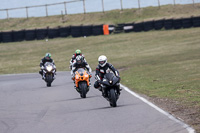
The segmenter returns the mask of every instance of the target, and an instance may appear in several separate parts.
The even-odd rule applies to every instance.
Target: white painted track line
[[[178,123],[183,127],[188,130],[188,133],[196,133],[194,129],[188,125],[181,121],[176,118],[160,108],[144,98],[140,96],[134,92],[132,91],[127,87],[121,84],[121,87],[129,93],[136,97],[137,98],[141,100],[145,103],[149,105],[161,113],[165,115],[172,120]]]

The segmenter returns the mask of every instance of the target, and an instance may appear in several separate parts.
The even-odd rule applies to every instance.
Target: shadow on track
[[[80,100],[84,100],[96,97],[99,97],[97,96],[88,96],[90,97],[83,98],[79,97],[75,98],[62,100],[54,101],[52,102],[64,102],[73,101]]]
[[[115,109],[127,106],[131,106],[136,104],[125,104],[123,105],[117,105],[119,106],[115,107],[114,108],[109,106],[109,105],[105,107],[97,108],[92,109],[88,109],[88,111],[93,111],[98,110],[111,109]]]

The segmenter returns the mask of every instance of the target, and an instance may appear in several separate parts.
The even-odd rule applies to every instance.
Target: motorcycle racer
[[[77,71],[78,68],[86,68],[88,71],[91,76],[91,74],[92,70],[88,63],[87,63],[81,55],[78,55],[76,58],[75,62],[73,63],[71,72],[72,78],[73,79],[75,75],[74,72]]]
[[[44,65],[46,62],[50,62],[54,64],[55,70],[56,68],[54,61],[51,57],[51,54],[50,53],[46,53],[44,58],[41,59],[40,63],[41,71],[40,69],[39,74],[41,74],[43,80],[44,78],[43,72],[44,66]],[[56,74],[56,73],[55,72],[55,74]]]
[[[119,73],[114,67],[112,64],[107,62],[107,57],[105,55],[101,55],[100,57],[99,55],[98,61],[99,63],[97,67],[96,68],[96,72],[95,76],[96,82],[94,84],[94,88],[98,89],[98,87],[101,92],[102,91],[101,88],[99,88],[100,86],[100,80],[101,82],[105,74],[110,72],[111,70],[115,75],[116,77],[120,78]],[[118,90],[121,91],[120,86],[119,84],[118,86]]]
[[[75,61],[77,56],[79,55],[83,57],[83,61],[84,59],[86,63],[86,60],[84,56],[81,52],[82,51],[78,49],[74,52],[76,53],[72,55],[72,59],[70,61],[70,70],[72,70],[72,66]]]

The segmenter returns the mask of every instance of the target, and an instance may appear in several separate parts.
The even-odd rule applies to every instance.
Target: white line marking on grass
[[[165,115],[172,120],[180,124],[180,126],[181,124],[183,128],[187,129],[189,133],[195,133],[195,130],[191,127],[183,122],[177,119],[173,116],[168,113],[157,106],[150,102],[144,98],[140,96],[134,92],[132,91],[127,87],[121,84],[121,87],[128,92],[137,98],[141,100],[155,109],[161,113]]]

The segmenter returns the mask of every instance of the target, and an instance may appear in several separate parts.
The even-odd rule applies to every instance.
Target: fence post
[[[121,11],[123,11],[123,5],[122,0],[120,0],[121,4]]]
[[[83,2],[84,14],[86,13],[85,2],[85,0],[83,0]]]
[[[140,10],[140,0],[138,0],[138,7]]]
[[[9,16],[8,9],[6,9],[7,15],[7,19],[9,19]]]
[[[26,7],[26,12],[27,20],[29,16],[28,15],[28,7]]]
[[[176,4],[176,0],[174,0],[174,7]]]
[[[196,1],[192,0],[193,2],[193,7],[195,3],[195,2]]]
[[[104,0],[102,0],[102,10],[104,14]]]
[[[46,9],[46,17],[48,17],[48,8],[47,4],[45,5]]]
[[[67,11],[66,2],[64,2],[65,14],[66,15],[67,15]]]
[[[64,24],[64,18],[63,11],[61,11],[62,21]]]
[[[158,0],[158,5],[160,9],[160,0]]]

